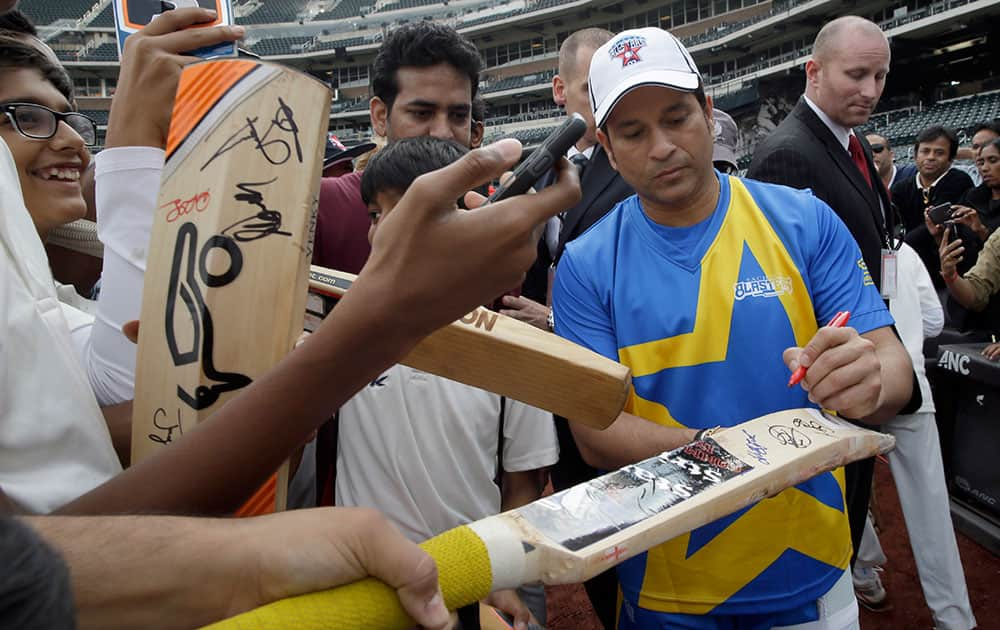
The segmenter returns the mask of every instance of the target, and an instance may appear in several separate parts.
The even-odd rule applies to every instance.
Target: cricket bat
[[[420,545],[436,560],[446,605],[452,610],[485,598],[490,592],[539,581],[548,584],[579,583],[644,551],[846,463],[889,451],[894,445],[894,437],[863,429],[812,409],[793,409],[756,418],[681,447],[626,467],[513,510],[450,530]],[[338,588],[279,601],[209,627],[253,629],[292,627],[302,629],[333,628],[345,630],[368,628],[402,629],[413,625],[398,603],[395,591],[372,577]]]
[[[188,65],[181,75],[171,120],[157,208],[152,225],[140,321],[131,450],[133,464],[176,441],[290,352],[302,329],[321,169],[331,92],[317,80],[282,66],[244,60],[217,60]],[[262,513],[283,509],[288,464],[241,510],[239,514]]]
[[[626,402],[631,381],[629,368],[563,338],[507,316],[479,307],[460,319],[426,337],[400,362],[404,365],[502,395],[600,429],[606,428],[618,417]],[[309,275],[310,294],[306,314],[306,329],[314,328],[352,284],[356,275],[313,265]]]

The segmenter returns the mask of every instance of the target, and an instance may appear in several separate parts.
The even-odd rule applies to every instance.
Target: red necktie
[[[868,184],[870,189],[872,186],[871,176],[865,156],[859,140],[853,133],[849,137],[848,150],[853,161],[861,173]]]

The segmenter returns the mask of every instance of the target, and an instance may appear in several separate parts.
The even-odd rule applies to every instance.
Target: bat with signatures
[[[516,509],[450,530],[421,544],[437,562],[442,590],[449,610],[480,600],[492,591],[538,581],[548,584],[579,583],[644,551],[845,464],[891,450],[894,437],[866,430],[812,409],[792,409],[752,419],[676,449],[633,464]],[[394,590],[370,577],[338,588],[279,601],[209,627],[252,629],[292,627],[303,629],[409,628],[413,624],[400,607]]]
[[[401,361],[404,365],[506,396],[602,430],[610,425],[623,409],[630,387],[630,372],[627,367],[562,338],[501,314],[480,307],[458,320],[426,337]],[[314,328],[332,307],[335,300],[349,289],[355,275],[312,265],[309,276],[310,297],[307,304],[306,329]]]
[[[330,98],[329,90],[316,79],[280,66],[245,60],[216,60],[188,65],[182,73],[172,114],[160,191],[152,228],[141,313],[132,435],[132,463],[177,440],[288,353],[301,332],[307,292],[305,280],[311,256],[318,190]],[[283,509],[287,464],[239,513],[259,513]]]

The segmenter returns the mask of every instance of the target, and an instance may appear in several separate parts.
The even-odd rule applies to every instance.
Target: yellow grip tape
[[[342,630],[362,630],[379,628],[404,630],[416,624],[400,606],[395,590],[375,578],[367,578],[350,584],[324,591],[284,599],[206,627],[216,630],[252,629],[257,630],[295,628],[299,630],[317,630],[327,628]],[[468,526],[461,526],[426,541],[420,545],[437,563],[439,579],[446,606],[451,610],[479,601],[492,591],[492,571],[486,545]]]

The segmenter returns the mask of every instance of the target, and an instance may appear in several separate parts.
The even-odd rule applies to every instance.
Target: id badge
[[[897,298],[897,254],[894,250],[886,249],[882,249],[881,254],[881,294],[883,298],[891,300]]]

